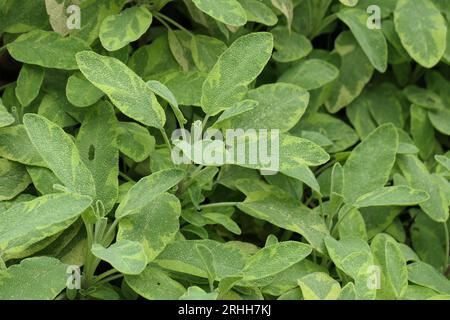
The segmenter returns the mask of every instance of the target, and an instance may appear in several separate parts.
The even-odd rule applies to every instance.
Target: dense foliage
[[[0,143],[0,299],[450,299],[449,264],[450,142],[450,0],[45,0],[36,1],[0,0]],[[173,131],[184,128],[192,132],[200,146],[218,154],[230,153],[229,146],[201,133],[236,129],[278,132],[277,170],[269,170],[260,163],[208,162],[191,150],[182,138],[171,139]],[[186,164],[174,162],[174,152],[189,160]],[[250,146],[254,137],[248,137],[243,146]]]

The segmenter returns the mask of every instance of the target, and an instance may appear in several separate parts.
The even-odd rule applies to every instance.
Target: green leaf
[[[361,93],[365,86],[371,78],[374,70],[372,65],[363,51],[359,46],[357,42],[350,32],[342,32],[337,38],[335,42],[335,49],[341,58],[339,78],[331,85],[331,91],[325,104],[329,112],[335,113],[348,105],[356,99]],[[360,66],[357,68],[353,67],[356,65]]]
[[[168,72],[160,76],[156,76],[155,78],[162,83],[167,86],[169,90],[173,93],[177,100],[180,105],[189,106],[200,106],[201,104],[202,87],[204,82],[206,78],[206,74],[195,71],[184,72],[180,71],[174,71],[172,72]]]
[[[303,277],[298,280],[299,285],[302,291],[303,296],[304,300],[337,300],[341,294],[341,288],[338,282],[332,278],[328,274],[321,272],[315,272]]]
[[[367,283],[373,281],[373,273],[374,259],[369,247],[366,242],[358,238],[348,238],[338,241],[328,236],[325,240],[327,250],[331,259],[337,267],[355,280],[355,291],[357,299],[374,299],[376,294],[375,287],[369,287]]]
[[[19,162],[23,164],[39,166],[46,166],[46,164],[30,140],[25,129],[24,125],[18,125],[9,127],[0,128],[0,156],[13,161]]]
[[[202,72],[208,73],[214,66],[222,53],[227,49],[227,45],[218,39],[202,35],[194,35],[191,40],[191,48],[193,60],[197,68]]]
[[[141,162],[148,158],[155,148],[155,138],[149,134],[148,129],[136,123],[132,122],[118,122],[117,126],[118,132],[117,142],[119,150],[134,161],[137,162]]]
[[[240,102],[238,102],[223,112],[214,124],[213,127],[217,127],[219,128],[230,125],[231,120],[250,111],[255,109],[258,106],[259,102],[254,100],[247,99]]]
[[[87,80],[81,73],[76,73],[68,78],[66,89],[66,95],[69,102],[75,106],[80,107],[87,107],[92,105],[96,103],[104,94]],[[79,92],[83,92],[82,96]]]
[[[25,249],[39,241],[56,234],[70,226],[91,203],[92,199],[90,197],[66,193],[64,194],[55,194],[43,196],[30,201],[16,204],[0,215],[0,249],[3,253],[3,258],[8,259],[8,255],[12,255]]]
[[[289,32],[291,31],[292,21],[293,23],[293,17],[294,11],[293,13],[294,8],[294,4],[292,0],[271,0],[271,4],[283,14],[286,18]]]
[[[354,203],[360,196],[378,189],[384,187],[388,180],[396,158],[396,154],[398,147],[398,135],[395,127],[391,124],[387,124],[379,127],[363,140],[363,142],[354,149],[344,165],[344,183],[343,194],[345,201],[349,204]]]
[[[131,42],[138,40],[147,30],[149,28],[152,21],[152,15],[146,7],[142,6],[134,6],[124,10],[120,14],[112,15],[103,20],[100,27],[99,34],[100,40],[104,48],[110,51],[115,51],[121,49]]]
[[[360,9],[346,9],[338,12],[338,16],[344,23],[348,25],[359,44],[367,56],[374,68],[383,73],[387,71],[388,55],[388,50],[387,43],[382,30],[374,29],[369,29],[367,26],[367,21],[369,18],[367,13]]]
[[[46,11],[45,2],[36,2],[16,3],[12,0],[2,1],[1,11],[2,19],[0,22],[0,28],[1,32],[18,33],[26,32],[38,28],[45,29],[50,27]]]
[[[263,32],[247,34],[239,38],[222,54],[207,77],[203,85],[201,102],[203,110],[209,115],[213,116],[224,110],[229,108],[244,97],[247,91],[247,87],[261,72],[271,57],[273,46],[273,36],[269,33]]]
[[[418,209],[410,212],[414,215],[414,222],[411,227],[411,235],[412,247],[422,261],[433,266],[439,270],[445,268],[446,253],[445,242],[446,233],[444,224],[434,221],[422,211]]]
[[[429,200],[430,196],[427,192],[410,188],[406,186],[395,186],[391,187],[384,187],[373,191],[368,193],[361,196],[356,200],[354,205],[357,207],[386,206],[411,206],[422,203]]]
[[[175,96],[173,94],[165,85],[159,82],[154,80],[149,80],[147,84],[153,92],[157,95],[161,97],[169,103],[178,121],[181,125],[186,123],[187,121],[179,108],[178,103]]]
[[[214,281],[216,278],[216,273],[214,265],[214,257],[210,249],[206,246],[202,244],[197,244],[196,247],[197,252],[201,259],[203,263],[204,268],[206,271],[211,291],[212,290],[214,286]]]
[[[312,45],[310,41],[305,36],[294,31],[289,32],[286,28],[287,27],[279,26],[271,30],[271,32],[274,38],[274,43],[275,51],[273,54],[273,59],[278,62],[282,62],[284,63],[296,61],[301,59],[308,55],[312,50]]]
[[[307,90],[312,90],[317,89],[337,79],[340,71],[335,66],[323,60],[315,59],[309,59],[300,62],[292,67],[282,74],[278,81],[281,82],[291,83],[299,86]]]
[[[98,244],[93,244],[91,251],[96,257],[109,263],[117,270],[123,274],[132,275],[137,275],[143,272],[147,264],[147,258],[143,246],[137,242],[126,240],[120,240],[107,248],[105,248]]]
[[[213,256],[214,267],[216,278],[215,280],[221,280],[227,277],[239,275],[245,264],[245,257],[241,251],[234,246],[232,242],[228,243],[220,243],[216,241],[208,240],[189,240],[187,241],[176,241],[168,245],[164,251],[160,254],[154,262],[165,269],[204,278],[208,278],[207,270],[205,268],[204,263],[197,250],[197,245],[204,245],[210,250]]]
[[[317,131],[321,132],[331,140],[333,141],[334,145],[325,149],[330,153],[342,151],[355,144],[359,139],[355,131],[351,127],[341,120],[326,113],[316,112],[318,113],[307,113],[301,120],[295,128],[290,131],[294,135],[299,135],[298,131],[304,130],[309,131]]]
[[[435,144],[435,132],[433,127],[428,116],[428,112],[423,108],[417,105],[412,104],[410,111],[411,119],[410,121],[411,125],[411,135],[415,143],[420,150],[420,155],[422,158],[426,158],[430,157],[434,150]]]
[[[19,194],[26,189],[31,182],[30,178],[24,166],[21,164],[7,160],[7,159],[0,158],[0,201],[8,200],[13,198]]]
[[[228,25],[233,26],[241,26],[245,25],[247,21],[247,17],[246,13],[240,4],[237,0],[217,0],[213,1],[205,0],[192,0],[198,9],[217,20]]]
[[[237,207],[244,212],[258,219],[264,220],[281,228],[295,232],[303,236],[310,243],[312,247],[322,253],[324,249],[323,239],[328,235],[328,230],[324,223],[323,219],[317,214],[304,206],[296,200],[284,194],[274,194],[270,192],[259,192],[254,195],[250,196],[242,203]]]
[[[397,244],[393,241],[387,241],[385,246],[385,250],[386,268],[388,281],[391,283],[397,298],[401,298],[406,292],[408,284],[408,270],[406,265],[406,261],[403,256],[401,251]]]
[[[209,300],[216,300],[218,296],[218,292],[212,292],[208,293],[196,286],[194,286],[188,288],[186,293],[178,299],[183,300],[204,300],[202,301]]]
[[[22,260],[20,264],[10,266],[7,270],[0,271],[0,299],[5,300],[52,300],[65,288],[68,275],[66,273],[66,266],[57,259],[49,257],[35,257]]]
[[[96,193],[94,180],[91,173],[84,163],[71,137],[64,132],[60,127],[43,117],[35,114],[26,114],[24,117],[24,123],[28,136],[32,143],[46,163],[48,167],[52,170],[61,182],[72,192],[92,196],[94,199]]]
[[[29,105],[38,95],[44,78],[44,69],[40,67],[32,65],[24,64],[20,71],[19,76],[17,80],[17,85],[15,91],[17,98],[22,106],[25,107]]]
[[[179,283],[171,278],[163,271],[154,267],[148,266],[140,275],[129,275],[125,276],[125,281],[136,293],[149,300],[178,300],[187,290]]]
[[[163,193],[154,197],[143,206],[133,211],[133,214],[122,218],[119,223],[119,228],[117,236],[117,240],[128,240],[140,243],[142,245],[147,257],[147,262],[153,261],[159,253],[163,251],[166,246],[174,240],[175,236],[179,229],[179,220],[181,208],[178,198],[168,193]]]
[[[448,279],[444,277],[441,273],[431,266],[423,262],[415,262],[408,265],[408,280],[414,283],[434,290],[442,294],[450,294],[450,283]]]
[[[417,157],[410,155],[399,155],[397,162],[404,176],[412,188],[419,189],[427,192],[430,196],[430,199],[420,204],[420,206],[424,212],[434,220],[438,222],[445,222],[449,216],[449,204],[442,191],[436,183],[434,183],[426,167]]]
[[[250,90],[247,95],[247,98],[259,102],[253,109],[235,116],[231,118],[221,125],[221,127],[228,128],[253,129],[279,129],[281,133],[288,131],[298,123],[305,111],[309,101],[309,93],[305,90],[295,85],[283,83],[277,83],[264,85],[256,89]],[[277,104],[277,108],[272,107]]]
[[[293,265],[306,258],[312,251],[311,247],[303,243],[292,241],[286,241],[271,245],[260,250],[248,259],[243,270],[243,280],[251,281],[271,276],[283,271]]]
[[[425,0],[410,1],[406,0],[398,0],[394,15],[394,21],[396,30],[404,47],[411,57],[421,65],[426,68],[431,68],[437,64],[443,56],[446,48],[446,42],[447,26],[444,18],[431,1]]]
[[[340,2],[346,6],[353,7],[357,5],[358,4],[358,0],[339,0]]]
[[[7,45],[8,50],[10,54],[15,60],[28,64],[37,65],[48,68],[52,68],[68,70],[74,70],[78,68],[74,55],[83,50],[90,50],[89,46],[82,40],[74,36],[64,38],[57,34],[57,33],[39,30],[35,30],[20,36],[13,42]]]
[[[175,59],[182,68],[184,72],[189,70],[190,63],[188,53],[184,46],[183,47],[182,41],[179,37],[182,33],[176,33],[170,29],[168,31],[168,42],[170,50]],[[179,36],[176,35],[178,34]]]
[[[129,117],[146,125],[158,128],[163,128],[165,121],[165,115],[154,94],[142,79],[133,72],[125,65],[115,58],[99,55],[93,52],[84,51],[77,54],[77,62],[81,71],[90,82],[107,95],[115,106],[122,112]]]
[[[275,25],[278,21],[276,14],[267,6],[264,3],[257,0],[238,0],[245,11],[247,16],[247,20],[263,24],[269,26]]]
[[[437,160],[441,166],[442,165],[446,170],[450,171],[450,158],[446,156],[439,155],[435,155],[436,162]]]
[[[85,116],[77,136],[76,144],[79,150],[80,156],[82,160],[91,173],[94,180],[97,200],[101,200],[107,213],[112,209],[116,202],[118,195],[118,179],[119,167],[118,169],[119,154],[116,142],[117,138],[117,122],[112,105],[106,102],[101,102],[89,108]]]
[[[139,212],[149,205],[153,203],[153,200],[179,183],[184,178],[185,174],[183,170],[179,169],[168,169],[159,171],[138,181],[128,192],[120,204],[115,213],[116,219],[120,219],[126,216],[135,214]]]
[[[10,114],[2,103],[1,98],[0,99],[0,128],[6,127],[14,123],[15,121],[14,117]]]

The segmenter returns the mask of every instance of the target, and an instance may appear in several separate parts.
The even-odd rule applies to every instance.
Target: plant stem
[[[10,82],[12,83],[3,84],[5,85],[0,86],[0,91],[4,90],[5,89],[14,83],[15,82]]]
[[[115,269],[111,269],[111,270],[105,272],[96,277],[96,282],[98,282],[116,273],[117,273],[119,272]]]
[[[93,271],[91,271],[93,260],[95,258],[91,252],[91,248],[93,243],[94,236],[93,229],[93,225],[87,222],[83,219],[85,226],[87,234],[87,247],[88,245],[86,256],[86,261],[84,269],[84,271],[86,279],[87,287],[88,287],[92,284]]]
[[[158,15],[154,14],[154,16],[162,25],[168,29],[171,29],[169,25],[161,18]]]
[[[172,147],[169,139],[164,129],[160,129],[160,131],[166,144],[170,151],[172,151]]]
[[[123,172],[119,172],[119,176],[120,176],[130,182],[135,182],[134,180],[124,173]]]
[[[115,229],[119,222],[119,219],[115,219],[111,225],[103,238],[102,243],[102,245],[106,245],[106,242],[112,234],[113,233],[115,232]]]
[[[125,275],[121,274],[116,274],[111,276],[110,276],[103,279],[97,282],[96,281],[96,286],[106,283],[110,282],[123,277]]]
[[[348,206],[340,219],[338,219],[338,220],[334,226],[331,232],[330,231],[331,236],[335,236],[335,232],[337,231],[340,224],[346,217],[352,209],[352,207],[350,206]],[[341,208],[341,211],[344,207],[345,208],[345,206]],[[338,214],[339,216],[339,213]]]
[[[201,205],[198,207],[201,209],[209,208],[224,207],[236,206],[242,202],[223,202],[221,203],[217,203]]]
[[[204,130],[206,125],[207,125],[207,123],[209,119],[209,115],[206,115],[202,122],[202,130]]]
[[[192,38],[194,35],[192,33],[177,22],[165,15],[160,13],[161,12],[153,12],[154,16],[158,18],[158,17],[165,20],[178,28],[183,31],[190,35]],[[159,18],[158,20],[160,21]]]
[[[446,222],[443,222],[445,233],[445,259],[444,272],[447,270],[449,263],[450,245],[449,240],[450,242],[449,236],[449,232],[448,227]]]

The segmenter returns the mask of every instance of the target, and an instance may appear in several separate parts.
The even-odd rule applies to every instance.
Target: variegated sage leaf
[[[360,9],[347,9],[339,11],[338,16],[344,23],[348,25],[356,39],[372,64],[378,71],[383,73],[387,70],[388,58],[388,49],[386,40],[382,31],[377,29],[369,29],[367,26],[368,14]]]
[[[299,285],[302,291],[303,298],[306,300],[337,300],[341,294],[341,288],[338,282],[331,277],[327,274],[322,272],[317,272],[306,275],[298,280]]]
[[[85,116],[82,124],[77,136],[76,143],[82,160],[92,174],[94,180],[97,198],[96,199],[102,201],[106,214],[112,209],[116,202],[118,195],[119,152],[117,145],[117,139],[118,133],[117,126],[118,122],[115,116],[112,105],[107,102],[100,102],[90,108]]]
[[[8,260],[8,255],[12,255],[25,249],[39,241],[56,234],[70,226],[91,203],[92,199],[90,197],[67,193],[61,193],[39,197],[34,200],[13,205],[10,209],[0,215],[0,249],[3,253],[3,258]]]
[[[207,0],[192,0],[198,9],[217,20],[225,24],[232,26],[242,26],[246,24],[247,20],[247,16],[245,11],[237,0],[217,0],[213,1]]]
[[[283,271],[284,270],[306,258],[312,251],[311,247],[302,243],[291,241],[286,241],[265,247],[249,258],[243,270],[243,280],[255,280],[271,276]]]
[[[134,6],[124,10],[120,14],[112,15],[104,19],[100,27],[99,34],[100,40],[104,48],[110,51],[115,51],[122,48],[131,42],[138,40],[147,30],[150,26],[152,21],[152,15],[146,7],[142,6]]]
[[[179,219],[181,211],[181,207],[178,198],[168,193],[163,193],[158,195],[150,202],[136,210],[133,214],[125,217],[120,220],[117,237],[119,241],[126,240],[137,242],[141,244],[144,250],[148,262],[153,261],[164,249],[168,244],[175,240],[175,236],[179,229]]]
[[[123,217],[134,214],[140,211],[145,207],[152,203],[154,199],[179,183],[185,177],[185,172],[180,169],[168,169],[159,171],[138,181],[128,192],[117,209],[115,215],[117,219],[125,218]]]
[[[25,168],[22,164],[10,161],[6,159],[0,158],[0,201],[9,200],[13,198],[19,194],[26,189],[31,182],[30,178]]]
[[[12,57],[18,61],[29,64],[43,66],[41,67],[69,70],[73,70],[78,69],[75,56],[79,51],[90,50],[89,46],[82,40],[74,36],[70,36],[65,38],[56,33],[40,30],[35,30],[20,36],[13,42],[7,45],[8,50]]]
[[[403,0],[398,0],[394,15],[394,21],[396,30],[404,47],[411,57],[421,65],[426,68],[430,68],[436,65],[441,59],[445,53],[446,45],[447,25],[444,18],[440,12],[432,2],[427,0],[419,0],[415,1]]]
[[[147,264],[147,260],[143,246],[137,242],[125,240],[121,240],[106,248],[98,244],[94,244],[91,249],[92,253],[98,258],[108,262],[117,270],[123,274],[136,275],[143,272]]]
[[[239,38],[222,54],[207,77],[203,85],[201,102],[203,110],[209,115],[213,116],[224,110],[229,108],[244,97],[247,91],[247,86],[261,73],[271,56],[273,47],[273,36],[269,33],[263,32],[247,34]]]
[[[49,257],[34,257],[22,260],[20,264],[12,265],[7,269],[0,272],[0,299],[5,300],[52,300],[66,287],[67,277],[67,266],[57,259]]]
[[[385,186],[389,178],[390,174],[395,162],[398,145],[398,134],[395,128],[392,124],[387,124],[379,127],[363,140],[363,142],[354,149],[344,166],[344,182],[343,195],[345,200],[348,204],[352,204],[361,196]]]
[[[38,96],[44,77],[44,69],[38,66],[24,64],[19,74],[17,81],[17,85],[15,91],[17,98],[22,106],[26,107]]]
[[[85,51],[77,54],[77,62],[81,71],[90,82],[106,94],[117,108],[127,116],[148,126],[159,128],[164,126],[166,118],[163,109],[159,104],[155,95],[141,78],[132,71],[124,64],[115,58],[103,56],[90,51]]]
[[[95,198],[96,193],[94,180],[91,173],[84,163],[74,142],[70,136],[63,131],[60,127],[43,117],[35,114],[26,114],[24,117],[24,123],[27,134],[32,143],[47,165],[55,174],[68,190],[72,192],[90,196]]]

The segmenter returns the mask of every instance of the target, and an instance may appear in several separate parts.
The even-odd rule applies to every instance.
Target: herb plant
[[[449,299],[450,109],[450,2],[446,0],[44,0],[24,1],[0,0],[0,227],[0,299],[307,299]],[[249,147],[276,132],[267,149],[275,151],[276,169],[248,160],[257,153],[251,152],[242,164],[221,159],[216,155],[235,155],[230,147],[206,133],[224,133],[228,130],[258,130],[260,135],[244,137],[240,147]],[[216,163],[198,155],[205,149],[213,152]],[[186,141],[186,131],[195,139],[200,152]],[[175,162],[174,153],[186,161]]]

